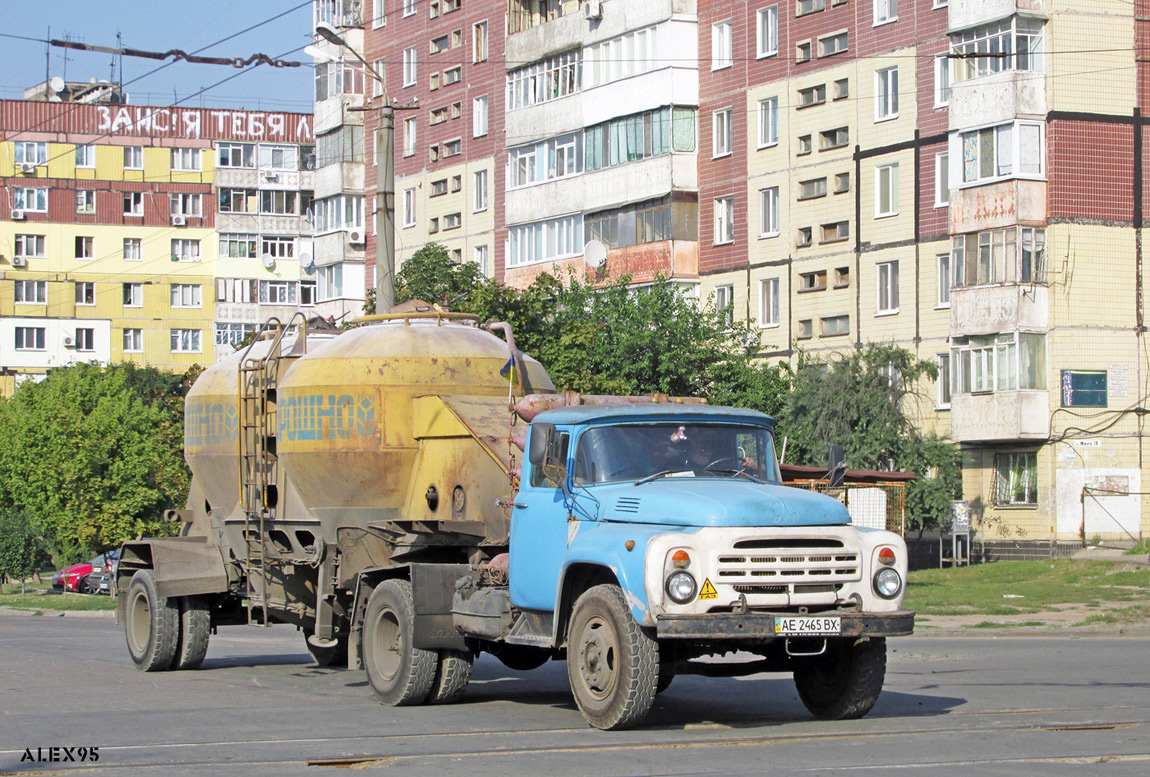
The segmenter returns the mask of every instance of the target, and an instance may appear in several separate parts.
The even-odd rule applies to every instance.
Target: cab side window
[[[545,488],[549,487],[556,488],[562,485],[563,474],[566,467],[569,442],[569,433],[563,432],[558,434],[558,440],[548,452],[547,460],[544,465],[532,468],[531,487]]]

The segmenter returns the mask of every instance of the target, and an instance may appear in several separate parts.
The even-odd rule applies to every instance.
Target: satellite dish
[[[605,264],[607,257],[607,247],[601,241],[592,239],[586,243],[583,250],[585,263],[590,267],[595,268],[600,268]]]
[[[53,103],[62,103],[62,98],[58,94],[54,94],[48,96],[48,102]]]
[[[62,77],[57,76],[51,78],[48,83],[53,92],[57,93],[57,94],[63,91],[65,87],[65,83]]]
[[[261,258],[264,268],[271,269],[275,267],[275,258],[269,253],[264,253]]]
[[[299,260],[302,269],[309,274],[315,271],[315,266],[314,257],[309,252],[304,252],[300,254]]]

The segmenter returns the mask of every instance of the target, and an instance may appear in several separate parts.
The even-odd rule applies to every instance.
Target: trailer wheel
[[[193,670],[199,668],[205,658],[208,647],[211,627],[210,606],[207,597],[199,596],[178,597],[179,621],[179,637],[170,668],[174,670]]]
[[[137,668],[143,671],[157,671],[169,669],[175,655],[179,638],[180,617],[176,600],[158,596],[154,573],[149,569],[141,569],[134,574],[128,587],[125,623],[126,640],[130,655]]]
[[[659,652],[655,639],[634,621],[620,589],[614,585],[598,585],[585,592],[575,604],[568,633],[567,662],[570,685],[577,704],[585,719],[594,727],[605,730],[623,729],[636,725],[649,712],[655,696],[659,674]]]
[[[438,652],[438,659],[435,679],[427,701],[431,704],[451,704],[461,699],[469,682],[472,671],[473,659],[471,652],[443,649]]]
[[[885,638],[872,638],[852,643],[840,640],[828,641],[827,652],[794,672],[795,684],[804,706],[816,717],[828,720],[855,719],[866,715],[874,706],[881,692],[885,676],[886,660]]]
[[[418,705],[424,702],[432,689],[437,666],[437,651],[415,648],[412,643],[413,635],[414,607],[410,583],[406,580],[390,579],[382,582],[374,589],[368,601],[363,626],[363,661],[369,682],[378,700],[388,706]]]

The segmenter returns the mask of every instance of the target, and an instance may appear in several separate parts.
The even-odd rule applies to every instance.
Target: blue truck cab
[[[792,671],[802,701],[815,716],[832,719],[861,717],[877,702],[885,671],[885,637],[912,633],[914,614],[901,609],[907,570],[906,544],[897,534],[855,527],[839,500],[782,484],[775,451],[773,418],[755,411],[705,405],[637,403],[575,406],[541,412],[531,423],[519,490],[513,505],[508,566],[510,607],[535,630],[507,640],[565,652],[575,700],[589,723],[601,728],[625,728],[641,719],[675,674],[752,674],[765,671]],[[711,662],[706,659],[726,653],[746,661]]]

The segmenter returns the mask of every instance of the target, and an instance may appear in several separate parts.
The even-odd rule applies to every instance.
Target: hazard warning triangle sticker
[[[717,592],[709,579],[705,579],[704,583],[701,589],[698,597],[700,600],[707,599],[717,599]]]

